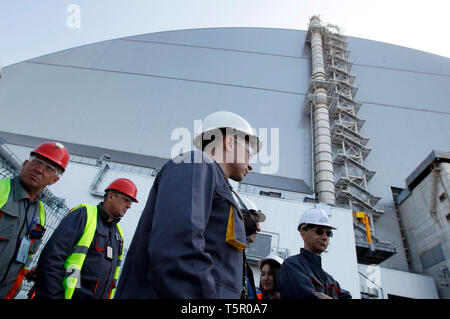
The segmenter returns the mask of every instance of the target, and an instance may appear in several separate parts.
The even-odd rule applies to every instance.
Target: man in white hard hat
[[[189,299],[218,298],[240,298],[242,289],[243,267],[243,250],[247,247],[243,216],[233,195],[233,191],[228,179],[239,181],[252,169],[249,159],[261,149],[261,143],[246,120],[234,113],[221,111],[213,113],[206,117],[202,124],[202,130],[198,132],[194,140],[196,150],[179,155],[166,163],[156,177],[127,255],[115,298],[178,298]]]
[[[302,215],[298,225],[298,229],[304,241],[304,246],[299,254],[290,257],[285,260],[279,272],[277,280],[280,293],[282,299],[346,299],[351,298],[351,294],[347,291],[341,288],[338,282],[330,275],[322,269],[321,258],[321,253],[327,249],[329,241],[333,234],[333,230],[337,230],[329,222],[328,216],[326,210],[315,208],[311,208]]]

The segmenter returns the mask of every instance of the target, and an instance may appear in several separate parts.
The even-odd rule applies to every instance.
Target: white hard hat
[[[277,255],[268,255],[268,256],[258,261],[258,267],[261,272],[262,264],[267,260],[273,260],[279,264],[281,266],[284,261],[282,258]]]
[[[261,212],[261,211],[253,201],[245,197],[241,197],[241,198],[244,203],[246,207],[249,211],[254,213],[258,215],[259,219],[258,222],[264,222],[266,218],[265,214]]]
[[[324,209],[314,208],[312,208],[303,213],[299,221],[298,228],[303,224],[310,224],[329,227],[333,229],[337,229],[329,223],[329,219],[327,213]]]
[[[223,128],[230,128],[234,130],[232,133],[243,137],[248,136],[249,140],[250,146],[255,154],[259,152],[262,147],[262,143],[256,135],[248,122],[242,117],[234,113],[226,111],[217,111],[207,116],[202,123],[202,130],[199,132],[195,132],[196,135],[194,139],[194,146],[202,152],[202,135],[208,132]]]

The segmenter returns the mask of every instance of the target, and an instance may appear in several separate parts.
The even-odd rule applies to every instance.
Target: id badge
[[[107,246],[106,253],[106,257],[108,260],[112,260],[113,258],[113,248],[111,246]]]
[[[30,239],[26,236],[24,236],[21,241],[19,249],[17,254],[16,261],[17,262],[23,264],[25,264],[27,260],[30,247],[31,243],[31,239]]]

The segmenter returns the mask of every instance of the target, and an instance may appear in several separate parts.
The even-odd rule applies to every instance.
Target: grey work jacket
[[[42,193],[33,201],[29,201],[29,196],[22,184],[18,175],[12,179],[10,191],[8,199],[4,206],[0,208],[0,299],[5,298],[12,287],[20,271],[24,265],[20,263],[16,262],[16,257],[22,238],[27,234],[27,228],[25,218],[25,212],[28,212],[27,217],[29,224],[35,211],[35,218],[39,218],[40,208],[38,202],[42,197]],[[33,254],[37,251],[42,240],[34,240],[28,252]]]
[[[246,246],[241,244],[246,243],[243,219],[236,203],[233,198],[230,183],[219,165],[206,154],[194,151],[179,156],[169,161],[162,167],[155,180],[126,257],[115,298],[239,298],[242,290],[243,250]],[[194,159],[202,160],[195,164]]]

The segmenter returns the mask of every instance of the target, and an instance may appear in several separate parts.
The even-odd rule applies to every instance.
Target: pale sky
[[[260,27],[305,30],[310,17],[318,13],[323,21],[340,26],[344,31],[344,35],[358,37],[385,42],[450,57],[450,43],[448,34],[450,30],[450,0],[380,0],[374,1],[360,0],[203,0],[12,0],[0,3],[0,64],[5,66],[42,55],[86,44],[132,35],[171,30],[197,28],[220,27]],[[80,8],[79,16],[80,28],[68,28],[67,19],[75,12],[67,9],[72,3]]]

